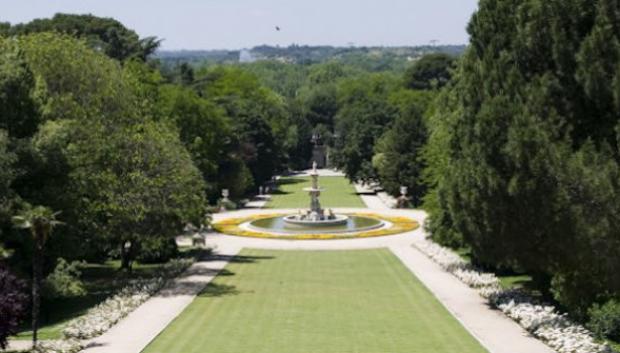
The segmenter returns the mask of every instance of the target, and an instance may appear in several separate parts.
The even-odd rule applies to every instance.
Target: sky
[[[155,36],[163,39],[162,49],[174,50],[181,49],[232,49],[249,48],[262,44],[286,46],[292,44],[350,46],[382,46],[423,45],[435,40],[440,44],[466,44],[468,40],[466,27],[470,17],[477,7],[477,0],[264,0],[26,0],[0,0],[0,22],[21,23],[37,18],[50,17],[59,12],[81,14],[89,13],[98,16],[115,18],[142,36]]]

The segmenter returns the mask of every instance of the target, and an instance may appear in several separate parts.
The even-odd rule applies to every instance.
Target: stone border
[[[289,237],[294,236],[300,234],[324,234],[325,232],[319,228],[315,231],[310,231],[302,233],[295,233],[277,230],[270,231],[267,229],[259,227],[252,225],[254,221],[244,222],[238,226],[242,229],[252,231],[260,233],[273,233],[282,237]],[[329,234],[336,234],[340,235],[349,234],[357,234],[373,230],[386,229],[390,228],[393,224],[385,220],[380,220],[376,217],[373,217],[373,219],[379,220],[378,224],[365,227],[359,229],[353,232],[346,230],[340,230],[330,231]],[[280,215],[275,217],[281,217]],[[370,218],[372,217],[364,217],[366,218]]]
[[[372,213],[348,213],[345,215],[354,216],[359,216],[379,219],[389,226],[388,228],[375,229],[366,231],[350,233],[309,233],[295,234],[269,233],[257,231],[243,226],[249,222],[261,219],[284,216],[288,214],[273,213],[226,219],[216,222],[212,226],[215,231],[223,234],[244,237],[270,239],[293,240],[322,240],[343,239],[366,238],[393,235],[412,231],[419,228],[419,223],[412,219],[406,217],[390,216]]]

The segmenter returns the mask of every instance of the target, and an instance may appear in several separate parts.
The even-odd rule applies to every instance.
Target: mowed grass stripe
[[[345,251],[274,251],[249,249],[241,251],[239,259],[226,267],[230,275],[218,276],[211,285],[143,351],[147,353],[413,353],[417,352],[452,353],[477,353],[486,351],[478,343],[388,249]]]
[[[320,196],[320,201],[323,208],[363,208],[367,207],[357,194],[354,186],[349,180],[344,177],[319,177],[319,186],[324,189]],[[310,203],[310,199],[307,192],[302,189],[311,186],[311,177],[283,177],[278,181],[279,185],[279,189],[275,191],[270,201],[266,204],[266,208],[309,208]]]

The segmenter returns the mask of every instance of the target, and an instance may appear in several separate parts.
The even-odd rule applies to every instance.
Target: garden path
[[[381,248],[389,248],[428,288],[467,330],[475,337],[492,353],[512,353],[516,352],[539,353],[553,353],[551,349],[531,336],[517,324],[497,311],[491,310],[476,291],[461,283],[458,279],[444,271],[436,264],[412,246],[415,241],[422,239],[426,236],[425,230],[421,227],[414,231],[397,235],[373,238],[357,239],[298,241],[236,237],[219,234],[210,234],[207,238],[207,244],[215,250],[216,258],[198,262],[191,267],[186,274],[160,294],[152,298],[110,330],[100,337],[91,340],[91,347],[84,351],[90,353],[138,353],[182,311],[207,284],[228,262],[242,248],[293,250],[331,250]],[[390,209],[379,196],[364,193],[361,197],[369,208],[390,216],[406,216],[415,219],[422,225],[426,217],[425,212],[416,210],[398,210]],[[214,215],[214,220],[275,212],[272,210],[247,209]],[[340,212],[355,212],[361,209],[334,209]]]
[[[390,236],[354,239],[297,241],[238,237],[216,234],[209,237],[207,242],[209,246],[219,248],[232,245],[236,248],[274,249],[283,250],[336,250],[382,248],[388,248],[410,269],[469,332],[480,341],[482,345],[492,353],[513,353],[517,352],[538,353],[550,353],[555,352],[543,343],[530,335],[515,322],[498,311],[491,309],[477,291],[468,287],[412,246],[414,242],[424,239],[426,232],[421,226],[416,231]],[[412,218],[423,224],[427,213],[417,210],[399,210],[387,208],[377,196],[367,194],[365,200],[372,200],[366,204],[381,213],[393,216],[404,216]],[[243,210],[215,215],[215,220],[233,217],[242,217],[254,214],[272,213],[273,210]],[[335,209],[336,212],[355,212],[361,209]]]

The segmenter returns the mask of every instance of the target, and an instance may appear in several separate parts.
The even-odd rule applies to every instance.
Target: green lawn
[[[349,207],[352,208],[365,208],[366,206],[361,199],[356,193],[354,186],[345,177],[319,177],[319,186],[325,189],[321,194],[320,201],[323,208]],[[311,177],[284,177],[279,180],[279,189],[274,192],[272,196],[272,200],[267,203],[266,208],[305,208],[309,207],[310,201],[308,194],[303,188],[311,186]]]
[[[224,274],[217,277],[213,283],[142,352],[147,353],[382,353],[469,353],[486,351],[431,294],[411,272],[387,249],[324,252],[243,250],[237,260],[230,264]]]

